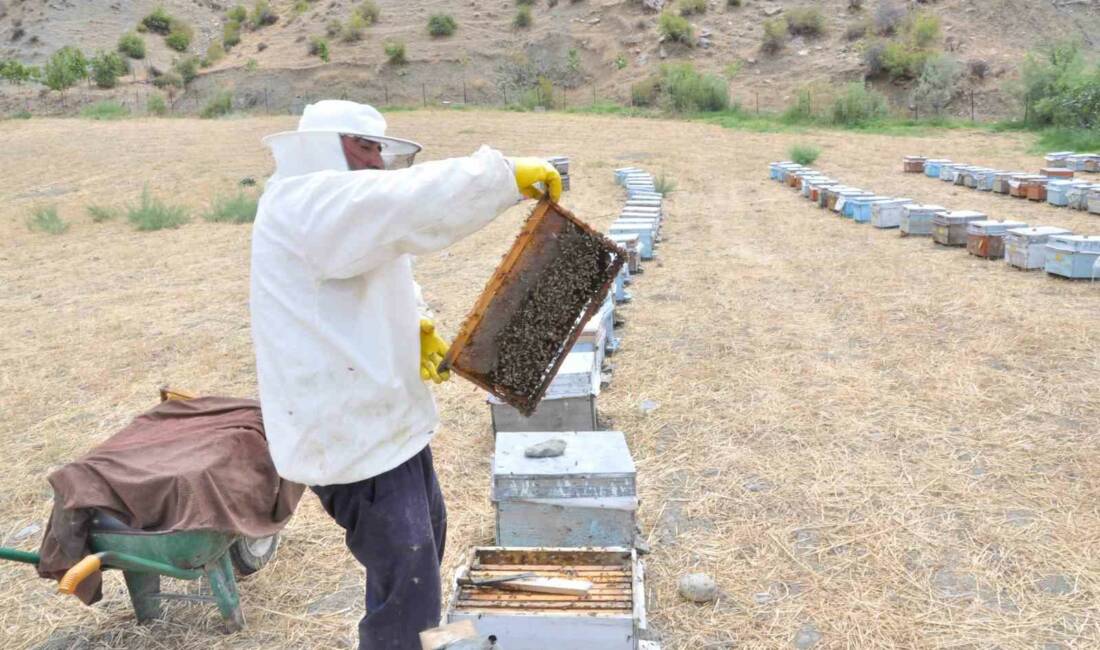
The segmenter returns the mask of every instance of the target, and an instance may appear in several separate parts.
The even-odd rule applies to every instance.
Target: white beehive
[[[592,351],[575,351],[568,354],[548,388],[543,399],[530,417],[526,417],[513,407],[492,396],[488,398],[494,432],[507,431],[581,431],[598,429],[596,405],[600,389],[600,368],[596,364],[596,353]]]
[[[613,546],[628,547],[633,545],[637,504],[634,464],[622,431],[549,432],[502,432],[497,433],[492,471],[492,498],[496,511],[497,543],[502,546],[603,547]],[[566,444],[563,455],[551,458],[529,458],[524,453],[529,447],[558,439]]]
[[[1048,226],[1038,226],[1034,227],[1010,229],[1004,234],[1005,261],[1011,266],[1025,270],[1036,270],[1044,268],[1046,257],[1046,244],[1051,236],[1071,234],[1069,230],[1064,228]]]
[[[913,204],[913,200],[906,198],[895,198],[889,200],[878,202],[871,206],[872,210],[871,221],[872,226],[884,229],[899,227],[904,213],[905,206]]]
[[[933,239],[936,243],[947,246],[966,246],[968,226],[971,222],[987,220],[987,214],[975,211],[945,211],[933,215],[932,230]]]
[[[1073,279],[1097,279],[1097,262],[1100,257],[1100,237],[1083,235],[1054,235],[1049,238],[1046,244],[1046,249],[1045,269],[1047,273]]]
[[[936,213],[945,211],[944,206],[932,205],[911,204],[904,206],[899,227],[901,236],[930,236],[932,232],[932,221]]]

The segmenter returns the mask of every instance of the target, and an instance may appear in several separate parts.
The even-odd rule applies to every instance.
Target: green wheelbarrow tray
[[[59,583],[59,592],[72,594],[83,580],[98,570],[121,569],[138,622],[158,619],[162,613],[160,600],[171,599],[212,602],[216,604],[230,633],[243,629],[244,623],[233,568],[242,575],[248,575],[261,569],[273,556],[278,544],[278,536],[253,539],[215,531],[191,531],[161,532],[133,529],[103,512],[94,517],[88,540],[93,552],[71,568]],[[161,576],[193,581],[205,575],[210,586],[211,595],[172,594],[160,592]],[[38,564],[38,554],[0,548],[0,559]]]

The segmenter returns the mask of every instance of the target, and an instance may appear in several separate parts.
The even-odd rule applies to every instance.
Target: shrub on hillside
[[[186,51],[189,47],[193,37],[193,31],[189,24],[182,21],[173,21],[171,29],[168,35],[165,39],[165,43],[171,48],[177,51],[182,52]]]
[[[788,151],[788,155],[790,160],[801,165],[808,166],[813,164],[817,160],[821,153],[820,149],[811,145],[804,145],[798,144],[791,147]]]
[[[898,26],[906,14],[905,8],[899,4],[897,0],[880,0],[879,4],[874,15],[874,26],[877,33],[884,36],[893,35],[897,29]]]
[[[232,111],[232,93],[228,91],[221,91],[208,101],[200,112],[200,117],[206,119],[210,119],[230,114]]]
[[[857,82],[848,84],[841,96],[834,101],[830,113],[830,119],[833,124],[845,126],[861,126],[878,121],[886,117],[888,113],[888,104],[884,95]]]
[[[208,46],[206,54],[201,63],[201,67],[208,67],[216,63],[225,57],[226,52],[222,42],[214,41]]]
[[[332,38],[339,36],[343,28],[343,24],[337,19],[331,19],[326,23],[325,32],[327,37]]]
[[[272,8],[267,0],[257,0],[254,5],[248,22],[251,29],[256,30],[276,23],[278,19],[278,15]]]
[[[239,4],[229,9],[227,13],[227,19],[230,21],[234,21],[240,24],[246,23],[248,18],[248,10],[243,5]]]
[[[929,12],[920,12],[912,16],[906,30],[908,38],[915,48],[928,48],[938,43],[941,38],[941,27],[939,17]]]
[[[345,43],[351,43],[360,41],[363,37],[363,33],[367,25],[365,20],[357,13],[353,13],[341,30],[340,37],[341,41]]]
[[[886,43],[882,53],[882,69],[893,79],[915,79],[919,77],[927,59],[931,56],[931,52],[924,50],[912,49],[903,43],[893,41]]]
[[[786,123],[791,124],[805,123],[816,118],[812,92],[809,88],[805,87],[799,89],[796,93],[795,99],[782,115],[781,120]]]
[[[656,77],[651,77],[631,85],[631,98],[633,106],[647,107],[656,105],[659,96],[660,88],[660,80]]]
[[[126,74],[129,70],[129,65],[118,52],[107,52],[101,51],[90,60],[92,79],[99,88],[108,89],[116,86],[118,77]]]
[[[533,21],[531,10],[529,6],[522,6],[517,9],[516,14],[513,20],[513,26],[522,29],[530,27]]]
[[[767,53],[776,53],[784,47],[788,30],[788,25],[785,18],[780,17],[774,19],[768,20],[763,23],[763,28],[764,32],[762,46],[763,51]]]
[[[146,52],[145,43],[141,36],[133,32],[129,32],[120,37],[117,47],[118,51],[133,59],[144,59]]]
[[[156,7],[154,11],[144,17],[141,21],[140,25],[151,32],[163,35],[167,35],[171,30],[173,19],[166,11],[163,7]]]
[[[400,41],[392,41],[384,43],[384,51],[389,63],[395,65],[399,65],[407,63],[406,52],[406,47],[404,43]]]
[[[658,21],[658,30],[665,39],[674,42],[678,42],[690,46],[694,45],[694,31],[690,23],[683,17],[667,11],[662,13]]]
[[[59,215],[56,206],[42,206],[33,209],[31,214],[25,222],[28,230],[35,231],[44,232],[55,235],[62,234],[68,230],[69,226]]]
[[[184,85],[188,84],[197,77],[201,61],[196,56],[188,56],[177,60],[173,64],[173,69],[180,77]]]
[[[968,62],[968,70],[970,75],[976,79],[983,80],[987,77],[990,71],[990,65],[988,61],[981,59],[973,59]]]
[[[708,112],[725,110],[729,105],[728,85],[725,80],[716,75],[700,74],[691,63],[662,65],[660,87],[670,109],[681,112],[691,112],[695,111]]]
[[[707,8],[707,0],[679,0],[679,12],[681,16],[687,16],[695,14],[702,14],[706,12]]]
[[[727,0],[727,7],[739,7],[743,4],[742,0]]]
[[[928,59],[923,66],[919,81],[913,96],[916,103],[930,107],[938,115],[946,108],[958,92],[958,83],[962,72],[961,67],[955,59],[943,54]]]
[[[223,26],[223,37],[222,42],[225,49],[228,50],[240,43],[241,39],[241,23],[235,20],[231,20]]]
[[[86,212],[93,222],[100,223],[114,219],[118,214],[118,210],[109,207],[91,204],[91,205],[86,206]]]
[[[312,36],[309,42],[308,52],[310,55],[319,57],[322,61],[327,63],[330,59],[330,56],[328,42],[324,37],[318,36]]]
[[[431,36],[436,37],[451,36],[457,28],[457,24],[454,18],[447,14],[434,14],[429,18],[428,25],[428,31]]]
[[[855,41],[865,37],[871,27],[868,21],[861,21],[848,26],[845,31],[845,39],[849,41]]]
[[[47,61],[42,71],[43,82],[52,90],[63,91],[87,77],[88,62],[80,50],[72,46],[65,46],[54,53]]]
[[[169,89],[170,94],[172,88],[181,88],[185,85],[183,79],[179,73],[174,71],[170,71],[157,76],[153,80],[153,85],[158,88]]]
[[[148,96],[146,107],[147,113],[157,116],[162,116],[166,114],[168,110],[167,104],[163,96],[157,94]]]
[[[356,12],[360,14],[367,23],[369,25],[377,24],[379,22],[381,11],[377,4],[372,0],[365,0],[360,3],[356,9]]]
[[[786,12],[787,26],[789,33],[793,35],[812,36],[818,36],[825,32],[825,20],[824,16],[820,10],[814,7],[806,8],[795,8]]]

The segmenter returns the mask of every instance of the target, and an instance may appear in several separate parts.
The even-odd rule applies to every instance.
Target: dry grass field
[[[900,171],[901,155],[914,153],[1011,168],[1036,169],[1041,163],[1023,136],[960,132],[915,138],[840,133],[750,134],[700,124],[546,114],[414,112],[392,115],[391,132],[423,141],[429,158],[462,155],[487,142],[511,154],[569,154],[574,188],[563,203],[596,226],[609,225],[623,199],[610,171],[631,163],[677,179],[659,257],[635,280],[611,387],[599,399],[608,426],[625,431],[639,469],[642,528],[653,549],[647,558],[650,625],[666,650],[791,647],[817,638],[817,648],[1100,648],[1100,471],[1098,467],[1100,287],[1015,270],[827,214],[767,178],[767,166],[796,141],[814,142],[825,150],[816,166],[855,186],[1003,217],[1100,233],[1100,217],[966,190]],[[272,166],[258,138],[294,125],[290,117],[212,121],[7,121],[0,128],[0,449],[7,460],[0,477],[0,543],[34,550],[41,533],[14,539],[32,523],[44,524],[52,501],[45,476],[154,404],[162,382],[208,394],[256,394],[247,312],[249,227],[195,222],[176,230],[139,234],[122,219],[95,224],[83,213],[87,204],[121,205],[135,200],[146,182],[155,195],[199,211],[245,176],[266,177]],[[361,571],[343,546],[342,533],[308,493],[288,528],[276,563],[240,585],[248,629],[224,636],[212,606],[176,604],[163,623],[137,627],[119,575],[108,574],[104,601],[90,608],[59,595],[26,565],[0,563],[0,636],[3,648],[347,648],[361,612]],[[493,520],[488,494],[492,434],[482,393],[458,379],[436,390],[444,420],[433,447],[450,514],[447,576],[471,545],[492,542]],[[445,332],[453,334],[530,208],[522,205],[446,252],[419,260],[416,272]],[[689,571],[709,571],[719,582],[722,598],[706,607],[685,602],[675,593],[678,576]],[[29,232],[23,222],[33,206],[52,203],[73,226],[60,236]],[[643,415],[641,401],[657,401],[658,409]]]

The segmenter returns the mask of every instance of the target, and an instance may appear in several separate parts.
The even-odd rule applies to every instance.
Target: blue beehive
[[[976,173],[976,181],[977,185],[976,190],[989,192],[993,190],[995,181],[999,170],[985,168]]]
[[[871,195],[873,196],[857,197],[851,200],[852,206],[853,220],[857,223],[870,223],[872,216],[872,209],[875,204],[885,202],[891,200],[890,197],[886,197]]]
[[[1097,261],[1100,256],[1100,237],[1092,237],[1085,235],[1058,235],[1050,237],[1046,245],[1046,252],[1045,269],[1047,273],[1075,279],[1095,279],[1098,273],[1097,268]]]
[[[839,192],[840,198],[838,201],[838,211],[844,218],[854,218],[855,214],[856,199],[874,196],[873,193],[857,189],[853,189]]]
[[[953,183],[957,175],[957,171],[959,167],[964,166],[960,163],[945,162],[940,168],[939,180]]]
[[[946,163],[948,164],[952,161],[944,159],[934,159],[925,161],[925,168],[924,166],[925,175],[931,178],[939,178],[940,176],[942,166]]]
[[[779,162],[775,162],[769,163],[769,176],[771,180],[780,181],[783,179],[783,175],[782,171],[784,166],[794,165],[794,163],[790,161],[781,161]]]
[[[654,256],[654,237],[655,233],[652,225],[648,225],[631,221],[616,221],[609,229],[609,233],[613,235],[620,234],[638,234],[641,247],[641,260],[651,260]]]
[[[1068,206],[1069,200],[1068,193],[1075,181],[1065,180],[1050,180],[1047,185],[1047,201],[1052,205],[1062,207]]]

